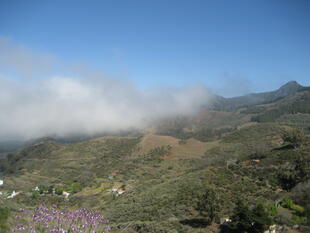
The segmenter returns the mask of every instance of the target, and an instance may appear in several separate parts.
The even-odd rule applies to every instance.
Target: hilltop
[[[213,104],[213,108],[216,110],[233,111],[237,109],[242,107],[246,107],[251,105],[264,104],[274,102],[282,98],[284,98],[288,96],[293,95],[298,91],[304,88],[303,87],[295,81],[290,81],[282,86],[278,89],[274,91],[261,93],[254,93],[243,96],[230,98],[226,98],[219,96],[216,98]]]

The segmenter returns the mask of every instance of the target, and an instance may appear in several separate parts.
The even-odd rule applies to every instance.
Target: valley
[[[3,232],[14,225],[14,217],[20,208],[32,209],[41,204],[67,206],[71,209],[83,208],[101,211],[110,222],[113,232],[238,232],[231,223],[227,230],[220,219],[226,217],[235,221],[236,208],[243,203],[252,211],[261,203],[269,220],[261,223],[265,227],[271,225],[275,225],[284,232],[309,232],[310,208],[310,89],[291,81],[277,90],[269,93],[255,94],[237,98],[215,98],[212,106],[204,107],[195,115],[156,120],[150,129],[140,130],[137,135],[109,136],[96,137],[74,142],[64,142],[51,138],[40,139],[11,151],[0,159],[1,179],[5,182],[0,187],[1,211],[8,210],[10,214],[0,225]],[[12,198],[7,198],[14,191],[19,193]]]

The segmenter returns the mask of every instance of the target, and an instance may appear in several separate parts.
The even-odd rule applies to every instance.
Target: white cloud
[[[0,39],[0,67],[9,68],[22,74],[42,73],[44,69],[41,70],[42,60],[46,67],[44,76],[49,78],[40,79],[16,81],[6,74],[0,75],[0,139],[13,138],[22,138],[27,139],[46,136],[68,136],[76,134],[91,134],[126,129],[130,127],[145,127],[150,120],[180,114],[186,115],[191,114],[198,110],[201,105],[205,104],[209,98],[209,93],[206,87],[199,85],[195,85],[178,88],[159,88],[142,91],[136,88],[134,84],[124,80],[114,80],[99,76],[93,77],[92,72],[84,73],[82,77],[52,76],[49,71],[52,66],[42,55],[32,55],[31,51],[17,48],[6,41]],[[23,65],[15,61],[14,57],[19,57],[22,52]],[[11,55],[10,61],[5,60],[6,53]],[[1,50],[6,50],[3,54]]]

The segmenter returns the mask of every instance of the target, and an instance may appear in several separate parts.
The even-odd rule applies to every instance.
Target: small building
[[[258,159],[252,159],[251,162],[252,165],[256,165],[260,163],[260,160]]]
[[[270,225],[272,226],[269,226],[268,230],[264,231],[264,233],[276,233],[276,227],[278,226],[274,225]]]
[[[0,185],[1,187],[4,183],[4,181],[0,179]]]
[[[115,184],[112,188],[111,191],[112,193],[116,193],[121,187],[123,185],[119,184]]]
[[[116,194],[116,196],[123,194],[126,190],[126,185],[116,184],[115,184],[111,190],[111,193]]]
[[[63,191],[63,193],[62,193],[65,197],[65,199],[68,199],[70,195],[70,193]]]
[[[14,190],[11,195],[8,196],[7,199],[11,199],[18,195],[20,192],[15,192],[15,190]]]
[[[221,218],[220,219],[220,225],[228,225],[231,221],[232,220],[228,217],[223,217]]]
[[[125,191],[125,189],[119,189],[117,192],[118,195],[120,195],[124,193]]]

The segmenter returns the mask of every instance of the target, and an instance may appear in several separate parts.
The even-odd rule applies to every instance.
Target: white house
[[[270,225],[272,226],[269,226],[269,229],[263,232],[266,233],[276,233],[276,227],[278,226],[274,225]]]
[[[11,199],[18,195],[20,192],[15,192],[15,190],[14,190],[11,195],[7,197],[7,199]]]
[[[120,189],[117,191],[117,195],[120,195],[124,193],[125,191],[125,189]]]
[[[65,197],[67,200],[68,198],[70,194],[70,193],[63,191],[63,193],[62,193]]]
[[[117,193],[121,186],[121,184],[116,184],[112,187],[111,192],[113,193]]]
[[[4,183],[4,181],[0,179],[0,185],[1,187]]]
[[[117,192],[118,189],[117,188],[113,188],[112,187],[111,192]]]

